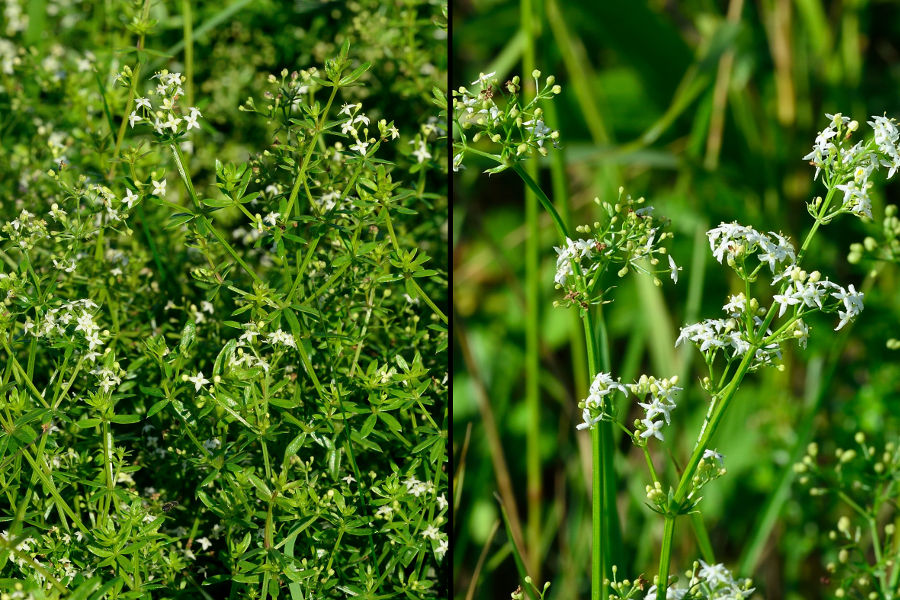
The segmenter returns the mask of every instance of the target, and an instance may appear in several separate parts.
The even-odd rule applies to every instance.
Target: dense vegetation
[[[325,3],[234,0],[230,2],[7,0],[0,19],[0,366],[0,592],[3,598],[428,598],[448,595],[444,556],[448,549],[447,176],[447,5],[430,1]]]

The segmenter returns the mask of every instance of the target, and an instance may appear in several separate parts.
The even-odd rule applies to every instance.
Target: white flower
[[[362,155],[365,155],[366,151],[368,147],[369,143],[361,140],[357,139],[355,144],[350,146],[350,149],[358,152]]]
[[[131,113],[129,117],[129,121],[131,128],[133,128],[136,122],[142,121],[142,117],[138,115],[136,111],[135,111]]]
[[[704,579],[708,585],[713,586],[726,585],[730,585],[734,582],[731,574],[723,564],[719,564],[709,565],[700,559],[701,568],[698,574],[700,578]]]
[[[168,127],[172,132],[176,132],[179,124],[183,119],[175,117],[174,113],[169,113],[168,120],[163,123],[163,127]]]
[[[416,158],[419,164],[423,163],[427,158],[432,158],[432,155],[428,151],[426,145],[424,141],[419,141],[415,149],[412,153]],[[416,141],[411,141],[410,144],[416,144]]]
[[[345,478],[340,478],[347,483],[349,485],[355,482],[356,481],[352,475],[348,474]]]
[[[352,104],[347,104],[345,103],[342,107],[338,114],[340,115],[344,115],[352,116],[352,110],[357,109],[362,105]]]
[[[202,387],[210,382],[203,375],[201,370],[198,374],[188,378],[188,380],[195,385],[195,391],[199,391]]]
[[[143,107],[150,111],[151,107],[149,100],[146,98],[140,97],[135,99],[135,106],[137,110]]]
[[[789,286],[787,289],[785,294],[775,294],[773,297],[774,301],[780,305],[780,309],[778,315],[779,318],[783,316],[788,306],[796,305],[801,303],[801,299],[792,293],[793,286]]]
[[[122,203],[130,210],[133,206],[134,202],[136,202],[139,197],[133,193],[132,189],[126,189],[126,196],[122,199]]]
[[[738,295],[731,295],[729,298],[729,302],[723,306],[723,310],[731,316],[738,317],[743,314],[746,308],[746,299],[743,293],[739,293]]]
[[[277,225],[277,219],[281,216],[280,213],[275,212],[271,212],[264,217],[263,221],[273,227]]]
[[[161,198],[165,196],[166,192],[166,181],[164,178],[162,181],[158,182],[154,180],[151,181],[153,188],[153,195]]]
[[[76,318],[76,331],[82,331],[87,335],[99,328],[95,323],[92,316],[88,312],[84,312]]]
[[[206,551],[212,544],[209,540],[209,539],[205,537],[201,537],[196,540],[196,541],[201,547],[203,551]]]
[[[448,506],[448,502],[444,494],[443,494],[436,498],[439,510],[443,510]]]
[[[203,447],[209,451],[213,451],[221,447],[221,442],[218,438],[214,438],[206,440],[202,443]]]
[[[448,539],[441,539],[438,544],[437,548],[434,551],[435,555],[438,560],[442,560],[448,549]]]
[[[430,525],[424,530],[423,530],[421,534],[423,538],[436,540],[439,536],[439,531],[434,525]]]
[[[189,111],[190,113],[190,118],[194,119],[195,120],[203,115],[201,113],[196,107],[190,107]]]
[[[201,301],[201,310],[210,314],[214,314],[214,307],[212,303],[208,301],[204,300],[205,301]]]
[[[672,406],[661,403],[657,398],[653,398],[650,403],[640,403],[638,404],[646,410],[646,419],[651,420],[660,415],[664,416],[666,423],[670,424],[670,414]]]
[[[863,309],[863,298],[864,294],[856,291],[852,283],[847,289],[839,288],[838,292],[832,294],[833,297],[843,302],[845,310],[838,313],[841,320],[835,330],[839,330],[843,327],[850,321],[860,314]]]
[[[196,116],[190,115],[184,118],[186,125],[187,125],[186,130],[188,131],[193,128],[199,129],[199,124],[198,124]]]
[[[649,419],[644,419],[640,422],[647,429],[640,434],[641,437],[646,438],[653,436],[662,441],[665,441],[661,431],[663,425],[662,421],[653,421]]]

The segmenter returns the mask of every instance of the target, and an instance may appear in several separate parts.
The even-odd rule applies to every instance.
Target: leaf
[[[248,479],[257,489],[260,493],[263,500],[267,500],[271,499],[272,494],[270,490],[266,484],[257,476],[253,474],[248,475]]]
[[[290,456],[296,455],[298,451],[303,445],[308,433],[302,432],[295,437],[287,446],[285,449],[284,458],[285,462]]]
[[[213,376],[220,375],[223,373],[223,365],[227,365],[234,353],[238,340],[230,339],[216,357],[213,368]]]
[[[365,62],[356,69],[350,74],[341,79],[339,86],[349,86],[360,78],[371,66],[371,62]]]
[[[86,419],[83,419],[75,423],[79,428],[84,429],[98,425],[101,422],[99,418],[90,418]]]
[[[232,206],[234,202],[231,198],[220,198],[216,199],[212,198],[205,198],[200,201],[204,205],[216,208],[223,208]]]
[[[182,354],[186,353],[192,344],[195,338],[196,324],[193,320],[189,320],[183,329],[179,347]]]
[[[364,440],[372,431],[377,421],[377,416],[373,412],[366,420],[360,430],[360,435]]]
[[[392,415],[386,412],[378,412],[378,417],[382,419],[388,426],[392,431],[399,433],[402,429],[402,427],[398,420]]]
[[[166,397],[163,391],[156,387],[151,387],[140,385],[139,384],[139,388],[141,392],[147,395],[160,398],[164,398]]]
[[[128,424],[140,422],[141,418],[138,414],[130,414],[128,415],[111,415],[108,420],[113,423],[122,424]]]

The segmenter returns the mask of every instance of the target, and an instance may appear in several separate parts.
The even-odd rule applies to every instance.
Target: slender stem
[[[185,51],[185,59],[186,99],[188,106],[193,106],[194,102],[193,67],[193,29],[191,5],[191,0],[182,0],[182,10]]]
[[[312,153],[338,89],[336,84],[332,89],[329,99],[319,119],[316,124],[315,130],[307,148],[307,151],[302,162],[288,201],[286,212],[286,216],[290,215],[295,203],[300,187],[303,182],[309,163]]]
[[[533,549],[529,554],[531,561],[530,570],[534,579],[539,582],[541,559],[539,555],[541,524],[541,502],[542,480],[539,449],[541,420],[539,379],[540,375],[539,345],[540,285],[539,261],[540,243],[540,234],[538,222],[538,202],[534,192],[525,189],[525,220],[527,232],[525,254],[525,283],[526,309],[531,317],[525,320],[525,403],[528,416],[526,434],[527,539],[527,544]],[[535,39],[537,35],[533,13],[532,0],[521,0],[520,5],[521,28],[524,33],[524,45],[522,59],[523,74],[531,74],[535,68]],[[534,79],[526,75],[523,82],[524,92],[531,96],[537,95]],[[528,161],[525,169],[533,180],[538,176],[537,161]]]
[[[126,109],[123,114],[119,129],[113,154],[113,160],[108,175],[108,179],[112,178],[115,172],[121,146],[124,139],[128,117],[132,110],[137,83],[139,80],[143,62],[140,58],[140,54],[144,46],[145,36],[142,32],[139,37],[136,46],[139,55],[138,62],[132,74],[128,99],[126,103]],[[151,0],[145,0],[142,10],[142,14],[141,21],[146,22],[149,15]]]
[[[660,557],[660,561],[658,581],[658,588],[657,598],[660,600],[666,600],[669,569],[671,558],[671,551],[674,535],[675,519],[675,515],[666,515],[665,519],[663,537]]]

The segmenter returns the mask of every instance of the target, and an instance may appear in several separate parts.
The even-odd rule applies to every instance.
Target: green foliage
[[[67,4],[41,15],[42,3],[28,3],[30,12],[7,22],[0,53],[0,284],[5,303],[0,308],[0,592],[39,598],[425,598],[446,596],[443,560],[448,548],[446,253],[446,116],[432,100],[446,86],[445,7],[430,2],[357,2],[341,7],[300,3],[176,3],[147,1]],[[28,38],[25,24],[40,15],[61,31],[54,45]]]

